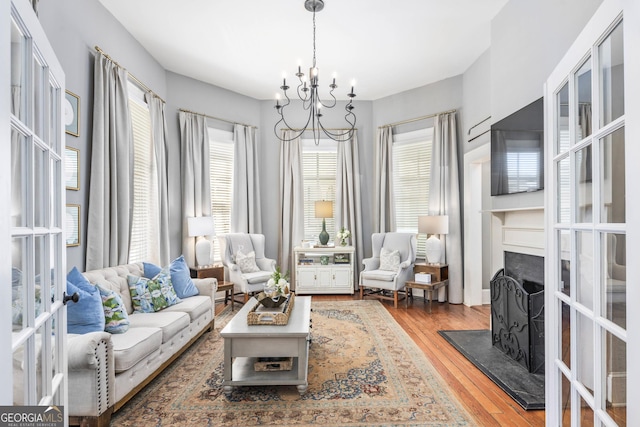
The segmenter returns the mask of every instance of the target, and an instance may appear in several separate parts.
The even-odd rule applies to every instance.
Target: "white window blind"
[[[210,189],[211,193],[211,210],[215,225],[216,234],[227,233],[231,231],[230,227],[233,183],[234,144],[233,139],[233,132],[216,129],[208,127],[209,141]],[[212,241],[213,251],[213,258],[214,262],[221,262],[221,256],[219,242],[216,236]]]
[[[160,264],[158,233],[159,228],[158,205],[157,170],[151,132],[151,123],[149,110],[141,90],[129,82],[129,106],[131,117],[133,136],[133,207],[129,256],[129,263],[145,261]]]
[[[322,200],[334,202],[334,215],[335,217],[335,196],[337,153],[337,141],[328,140],[321,140],[317,147],[312,140],[303,140],[303,170],[304,192],[304,231],[305,239],[312,240],[317,240],[322,228],[322,219],[315,217],[315,202]],[[330,241],[335,240],[336,231],[334,217],[326,219],[326,230],[330,237]]]
[[[418,216],[429,214],[429,206],[428,206],[433,128],[428,128],[394,135],[393,141],[393,194],[395,206],[396,231],[401,232],[418,233]],[[422,235],[418,239],[418,254],[422,256],[425,252],[426,236]]]

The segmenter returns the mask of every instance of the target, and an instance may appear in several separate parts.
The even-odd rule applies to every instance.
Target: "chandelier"
[[[306,123],[303,128],[295,128],[289,125],[284,115],[285,109],[291,102],[287,92],[290,88],[287,84],[285,76],[281,88],[284,97],[283,104],[280,103],[280,93],[276,94],[276,103],[275,108],[281,119],[274,125],[274,132],[280,141],[291,141],[301,136],[305,131],[312,131],[315,144],[318,145],[321,137],[321,132],[329,138],[337,141],[351,138],[355,130],[356,117],[353,111],[354,107],[353,100],[356,96],[352,82],[351,92],[347,94],[349,101],[344,108],[346,113],[344,117],[348,127],[340,130],[327,128],[322,124],[323,109],[333,109],[338,103],[333,93],[338,87],[334,77],[332,83],[328,85],[329,89],[329,95],[332,99],[328,101],[322,101],[318,93],[319,83],[319,71],[316,61],[316,13],[324,8],[324,0],[305,0],[305,8],[313,14],[313,59],[312,66],[309,70],[309,77],[302,73],[300,65],[296,74],[299,81],[296,91],[297,96],[300,100],[304,109],[308,111]],[[282,123],[288,129],[294,132],[293,136],[287,137],[281,136],[278,132],[278,126]]]

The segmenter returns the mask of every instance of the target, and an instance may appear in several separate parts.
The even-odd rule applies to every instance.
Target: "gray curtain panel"
[[[157,234],[158,249],[157,258],[158,265],[167,265],[170,261],[169,215],[167,163],[168,150],[167,143],[167,130],[165,110],[165,102],[158,97],[148,91],[145,95],[145,99],[149,107],[151,123],[152,138],[154,147],[158,184],[157,188],[158,194],[158,225]]]
[[[96,53],[94,71],[94,99],[91,170],[88,203],[86,270],[98,269],[128,263],[131,226],[132,198],[132,129],[128,104],[127,71],[117,65],[100,53]]]
[[[231,224],[231,232],[238,232],[262,234],[259,182],[259,156],[257,142],[252,127],[234,124],[234,170]]]
[[[187,217],[211,216],[210,172],[209,159],[209,138],[205,116],[180,111],[179,115],[181,144],[182,200],[182,230],[183,239],[182,250],[188,265],[195,266],[195,239],[188,236]]]
[[[459,304],[463,302],[463,281],[462,244],[457,150],[458,142],[456,113],[438,114],[435,119],[430,184],[429,205],[430,215],[448,215],[449,221],[449,234],[442,236],[446,250],[446,261],[449,266],[449,278],[448,295],[450,303]],[[439,300],[444,302],[445,292],[443,287],[439,293]]]
[[[393,144],[391,127],[378,128],[374,164],[374,175],[376,178],[374,190],[374,232],[386,232],[395,231],[396,227],[395,218],[395,211],[393,193],[392,189],[393,185],[393,171],[392,154]]]
[[[336,231],[338,231],[343,227],[351,231],[351,243],[355,248],[354,273],[354,277],[358,278],[362,264],[363,254],[362,217],[360,185],[360,167],[357,135],[356,131],[350,139],[343,138],[338,144],[336,190],[336,205],[335,209],[336,215]],[[356,279],[356,290],[358,287]]]
[[[278,262],[283,272],[290,271],[295,267],[292,261],[293,248],[301,243],[304,236],[304,190],[302,166],[302,144],[300,138],[294,138],[295,133],[291,131],[283,131],[283,140],[280,147],[280,213],[279,218],[281,230],[278,245]]]

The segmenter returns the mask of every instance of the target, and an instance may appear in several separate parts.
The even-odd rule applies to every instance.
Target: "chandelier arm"
[[[291,141],[303,135],[305,131],[308,127],[312,116],[311,112],[307,118],[307,121],[303,127],[299,129],[297,129],[292,126],[287,122],[282,113],[280,112],[281,118],[274,127],[274,132],[277,138],[282,141],[285,142]],[[285,138],[281,137],[278,133],[277,128],[280,123],[284,124],[285,128],[297,132],[292,138]]]
[[[329,94],[333,99],[333,103],[331,104],[325,104],[318,96],[319,101],[322,105],[323,107],[328,108],[333,108],[335,107],[337,103],[337,99],[336,98],[333,94],[333,88],[329,93]]]
[[[300,83],[297,87],[296,91],[298,96],[302,101],[306,101],[308,97],[307,94],[308,88],[307,91],[303,90],[302,91],[304,95],[303,97],[300,93],[301,91],[301,87],[304,87],[304,82],[301,77],[299,77]]]

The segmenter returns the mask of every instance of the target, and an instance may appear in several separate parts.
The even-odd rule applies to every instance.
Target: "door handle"
[[[78,302],[80,298],[78,293],[76,292],[70,296],[65,293],[67,292],[63,293],[63,304],[65,305],[68,303],[66,302],[72,301],[75,303],[77,303]]]

